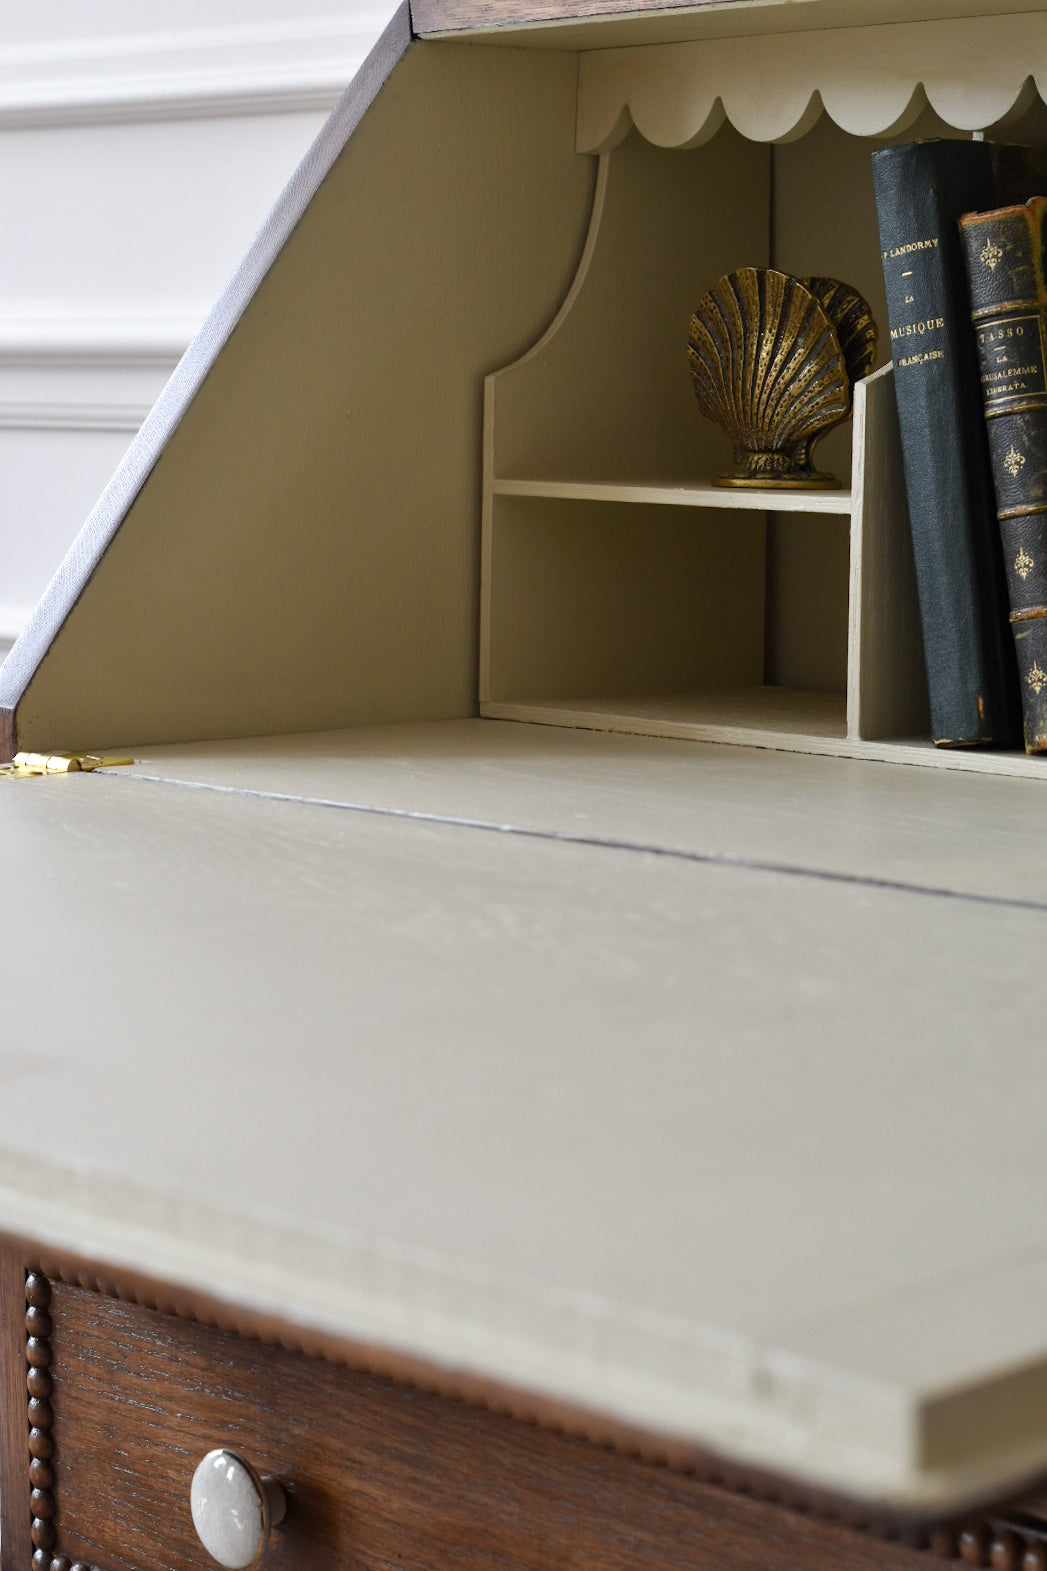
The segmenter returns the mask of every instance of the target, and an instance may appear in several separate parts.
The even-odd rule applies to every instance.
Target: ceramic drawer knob
[[[276,1479],[261,1477],[247,1461],[229,1450],[217,1449],[208,1453],[199,1464],[193,1476],[190,1494],[192,1518],[200,1540],[215,1563],[235,1571],[257,1564],[267,1547],[271,1528],[283,1521],[287,1498]]]

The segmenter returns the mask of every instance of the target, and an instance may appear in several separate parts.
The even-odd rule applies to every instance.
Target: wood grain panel
[[[412,22],[417,33],[448,32],[477,27],[509,27],[542,22],[577,21],[587,18],[628,14],[641,15],[683,9],[694,10],[706,5],[743,4],[749,0],[412,0]]]
[[[914,1571],[927,1562],[913,1549],[854,1533],[795,1511],[756,1501],[510,1418],[117,1301],[56,1282],[52,1302],[60,1551],[108,1571],[205,1571],[209,1561],[196,1543],[186,1499],[196,1461],[212,1446],[227,1444],[282,1480],[291,1501],[288,1516],[265,1560],[276,1571],[367,1571],[395,1567],[407,1571],[507,1567],[530,1571],[748,1571],[749,1567],[846,1571]]]
[[[858,26],[891,21],[908,21],[956,17],[956,0],[804,0],[801,6],[793,0],[411,0],[412,25],[420,36],[452,37],[457,33],[473,33],[496,40],[568,48],[589,48],[679,41],[696,36],[727,36]],[[964,15],[999,15],[1015,11],[1014,0],[964,0]]]

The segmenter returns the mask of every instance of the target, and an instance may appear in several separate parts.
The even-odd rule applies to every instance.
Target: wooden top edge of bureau
[[[1036,8],[1013,0],[849,0],[412,0],[412,22],[420,37],[457,38],[530,46],[589,50],[779,32],[806,31],[894,22],[1008,14]]]

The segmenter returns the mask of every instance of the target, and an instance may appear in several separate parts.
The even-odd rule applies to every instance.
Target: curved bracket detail
[[[1047,13],[1010,16],[1005,32],[994,17],[972,17],[925,23],[890,24],[585,52],[582,56],[579,83],[578,151],[608,152],[635,126],[647,140],[662,147],[692,147],[710,139],[726,118],[748,139],[784,143],[806,134],[823,110],[844,130],[856,136],[886,136],[907,130],[928,103],[948,125],[970,133],[1010,121],[1030,107],[1039,86],[1047,89]]]

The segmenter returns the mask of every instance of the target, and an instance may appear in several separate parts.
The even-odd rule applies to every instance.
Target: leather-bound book
[[[961,218],[960,231],[965,252],[998,519],[1010,601],[1010,616],[1020,677],[1026,751],[1047,752],[1047,351],[1047,285],[1044,270],[1044,248],[1047,235],[1047,197],[1034,197],[1026,203]]]
[[[1035,191],[1043,156],[982,141],[936,140],[893,146],[874,154],[872,161],[894,373],[930,701],[932,740],[942,747],[1020,744],[1021,712],[1006,589],[957,222],[963,212],[1024,198]]]

